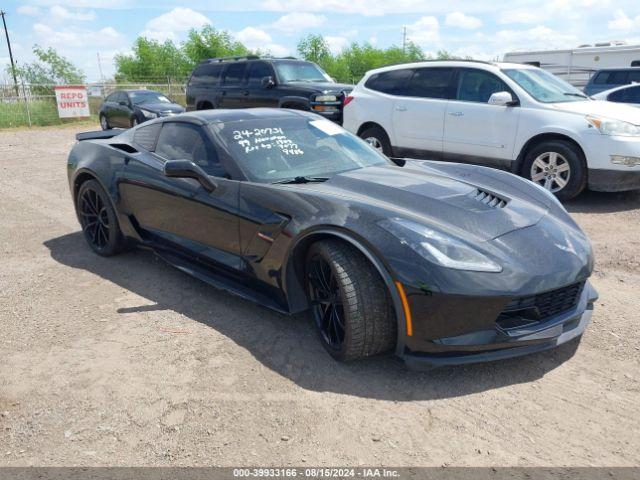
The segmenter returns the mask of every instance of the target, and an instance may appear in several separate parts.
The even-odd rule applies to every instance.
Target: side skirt
[[[160,249],[152,248],[152,251],[161,259],[178,269],[220,290],[225,291],[283,314],[290,314],[287,308],[275,299],[273,295],[269,295],[251,287],[252,280],[244,278],[236,278],[221,271],[215,272],[210,268],[177,253],[164,249]]]

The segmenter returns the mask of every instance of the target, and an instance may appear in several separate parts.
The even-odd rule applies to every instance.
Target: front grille
[[[490,192],[481,189],[477,189],[472,192],[470,196],[475,200],[493,208],[503,208],[507,205],[507,201],[496,195]]]
[[[580,282],[572,285],[551,291],[532,296],[516,298],[510,301],[505,309],[500,315],[496,323],[504,329],[517,328],[530,324],[544,321],[561,313],[571,310],[577,305],[584,286],[584,282]]]

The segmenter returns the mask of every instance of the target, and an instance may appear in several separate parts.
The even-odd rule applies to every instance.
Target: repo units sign
[[[89,117],[90,114],[87,91],[84,86],[55,86],[55,92],[59,118]]]

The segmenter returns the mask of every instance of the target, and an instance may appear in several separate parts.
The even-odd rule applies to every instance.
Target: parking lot
[[[0,251],[3,257],[0,272],[0,456],[3,465],[225,465],[549,466],[635,466],[640,452],[640,297],[640,193],[608,194],[587,192],[566,206],[591,238],[597,256],[593,283],[600,293],[593,319],[581,343],[520,359],[421,373],[408,371],[391,356],[346,365],[333,362],[316,340],[308,316],[286,317],[212,288],[172,268],[142,250],[104,259],[90,252],[82,238],[69,195],[64,164],[78,127],[0,131]]]

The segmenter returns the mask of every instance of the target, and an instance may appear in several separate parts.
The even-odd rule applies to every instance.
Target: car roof
[[[623,71],[621,72],[635,71],[639,71],[640,67],[622,67],[618,68],[606,68],[600,69],[595,72],[596,74],[602,72],[616,72]]]
[[[145,92],[162,93],[154,90],[146,89],[119,89],[115,91],[119,91],[127,93],[141,93]]]
[[[459,67],[457,68],[472,67],[491,71],[495,71],[504,68],[538,69],[538,67],[526,64],[502,62],[492,62],[476,60],[467,60],[462,59],[458,60],[429,60],[417,62],[397,64],[374,69],[367,72],[366,76],[377,73],[409,68],[430,67]]]
[[[163,120],[168,121],[183,119],[187,120],[189,119],[199,121],[203,123],[222,122],[229,122],[246,120],[265,119],[277,119],[298,118],[321,119],[323,118],[313,113],[304,111],[279,108],[249,108],[245,109],[217,109],[193,111],[171,117],[167,117]]]
[[[637,87],[640,86],[640,83],[636,82],[633,82],[633,83],[617,86],[597,93],[591,96],[597,98],[602,98],[608,96],[608,95],[617,91],[622,90],[633,87]]]

